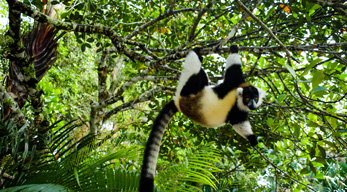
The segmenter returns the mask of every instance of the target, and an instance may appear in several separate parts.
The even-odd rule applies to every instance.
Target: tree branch
[[[13,4],[13,8],[22,12],[31,17],[37,21],[48,25],[53,26],[58,29],[69,31],[81,32],[88,33],[98,34],[102,34],[109,37],[115,47],[119,52],[124,54],[133,60],[138,60],[143,62],[147,62],[151,60],[150,56],[146,56],[133,51],[125,46],[124,40],[113,30],[111,28],[103,26],[95,26],[78,24],[74,23],[64,22],[59,20],[53,19],[46,15],[40,12],[21,2],[14,0],[7,0]]]
[[[199,13],[194,23],[188,36],[188,41],[192,42],[191,41],[196,37],[198,33],[195,33],[195,32],[200,21],[205,12],[215,3],[215,0],[212,0],[211,2],[206,5],[207,6],[203,8]]]
[[[29,55],[26,51],[19,33],[21,20],[20,19],[20,13],[17,8],[17,2],[10,0],[8,0],[9,10],[9,19],[10,27],[9,31],[8,36],[11,40],[8,41],[8,44],[11,50],[11,54],[9,55],[10,63],[10,75],[8,83],[7,88],[11,85],[14,91],[19,91],[14,89],[20,89],[14,86],[19,86],[26,91],[24,95],[15,95],[18,97],[27,97],[29,94],[31,101],[31,105],[33,106],[35,114],[35,119],[39,119],[39,113],[42,112],[42,107],[43,107],[41,99],[42,91],[39,91],[37,87],[38,80],[37,80],[35,71],[34,62],[34,58]],[[24,105],[26,98],[23,104]],[[47,16],[45,17],[51,18]]]
[[[11,38],[12,39],[7,39],[9,43],[8,43],[14,55],[16,55],[17,58],[26,58],[27,55],[26,54],[23,44],[21,43],[20,32],[20,25],[21,23],[20,12],[15,9],[15,6],[12,1],[8,0],[7,0],[9,7],[9,29],[7,35],[7,36]]]
[[[307,1],[311,2],[321,5],[323,7],[332,7],[337,11],[345,15],[346,16],[347,16],[347,12],[344,10],[347,9],[347,5],[346,4],[338,3],[330,2],[326,0],[309,0]]]
[[[130,39],[138,34],[139,34],[140,31],[142,31],[148,27],[159,21],[160,21],[166,18],[179,13],[191,11],[195,11],[195,9],[191,8],[185,8],[187,9],[173,10],[169,9],[166,13],[162,14],[160,14],[157,18],[153,19],[152,20],[148,22],[136,29],[131,33],[126,36],[125,39]]]
[[[154,94],[163,90],[165,90],[168,88],[164,87],[160,87],[152,89],[148,91],[147,91],[137,98],[131,101],[125,103],[119,106],[118,106],[111,110],[107,112],[106,113],[104,118],[104,122],[105,121],[111,117],[113,115],[117,113],[124,108],[127,108],[134,105],[135,104],[149,100]]]
[[[6,106],[10,109],[10,113],[7,115],[11,117],[12,118],[6,118],[2,120],[10,119],[14,119],[12,120],[19,126],[17,127],[21,127],[26,123],[26,119],[24,115],[18,105],[13,99],[7,92],[4,87],[0,84],[0,101],[2,104],[2,105],[6,107]]]

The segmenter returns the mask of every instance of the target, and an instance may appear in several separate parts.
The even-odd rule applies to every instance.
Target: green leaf
[[[316,173],[316,178],[319,179],[324,179],[324,174],[322,173],[318,173],[317,175]]]
[[[334,149],[337,149],[338,148],[335,143],[325,140],[324,139],[324,143],[328,145],[330,145],[328,146]]]
[[[300,134],[301,128],[298,124],[294,124],[294,128],[295,128],[294,132],[294,136],[297,138],[299,138]]]
[[[310,153],[309,154],[311,158],[314,158],[316,153],[316,143],[314,143],[312,147],[310,149]]]
[[[310,127],[317,127],[320,125],[316,124],[318,123],[312,122],[311,121],[307,123],[307,126]]]
[[[78,173],[77,167],[74,167],[74,175],[78,185],[81,187]]]
[[[308,168],[307,167],[303,168],[300,172],[300,174],[306,174],[310,172]]]
[[[319,145],[318,144],[318,148],[321,154],[322,158],[324,158],[325,160],[326,156],[326,152],[324,148]]]
[[[318,71],[316,72],[315,72],[312,78],[312,87],[313,89],[317,87],[323,80],[325,76],[323,71]]]
[[[293,16],[296,20],[298,16],[298,14],[296,12],[292,11]]]
[[[94,42],[94,38],[92,37],[91,37],[87,39],[87,42],[91,42],[90,43]]]
[[[93,47],[88,43],[85,43],[86,47],[91,48]]]
[[[43,8],[41,0],[32,0],[32,4],[36,6],[38,9],[42,10]]]
[[[54,5],[61,3],[58,1],[52,1],[51,4]]]
[[[33,192],[44,191],[61,192],[68,192],[72,191],[60,185],[50,184],[28,184],[30,185],[25,185],[12,187],[1,190],[1,192],[15,192],[13,191],[21,192],[19,191],[26,192]]]
[[[86,48],[86,45],[84,44],[82,44],[81,47],[82,52],[85,52]]]
[[[278,103],[282,103],[286,97],[286,95],[282,94],[280,95],[279,95],[277,99],[278,101]]]
[[[347,131],[347,129],[343,129],[343,130],[336,131],[339,133],[346,133]]]
[[[293,68],[286,63],[282,64],[287,68],[285,69],[289,69],[288,70],[294,78],[295,80],[296,78],[296,74]]]
[[[313,162],[309,162],[309,166],[311,170],[315,175],[317,171],[316,172],[316,167],[311,163]]]
[[[187,182],[193,182],[202,183],[210,186],[215,189],[217,180],[213,174],[213,172],[217,172],[222,171],[215,166],[217,164],[222,164],[219,160],[221,157],[215,149],[207,147],[205,147],[197,151],[185,158],[182,162],[178,164],[170,165],[170,168],[167,170],[159,173],[156,180],[159,185],[162,186],[161,189],[166,189],[162,191],[189,191],[185,188],[176,188],[176,190],[171,190],[176,186],[180,187],[180,185],[185,186]],[[177,185],[177,182],[181,183],[183,184]]]
[[[313,90],[313,92],[316,96],[320,96],[321,97],[328,94],[327,89],[325,87],[319,86],[317,87]]]
[[[317,4],[314,4],[311,8],[311,10],[315,10],[321,8],[321,5]]]
[[[268,12],[268,14],[266,15],[271,16],[274,11],[276,10],[275,7],[272,7]]]
[[[316,87],[313,91],[313,92],[326,91],[327,89],[325,87],[320,86]]]
[[[91,48],[91,45],[88,43],[83,43],[81,47],[82,52],[85,52],[86,48],[89,47],[87,48]]]
[[[274,119],[270,118],[267,118],[266,120],[267,124],[271,127],[274,123]]]
[[[310,65],[308,65],[301,75],[301,77],[305,76],[316,64],[322,61],[322,59],[318,58],[312,61],[310,61]]]

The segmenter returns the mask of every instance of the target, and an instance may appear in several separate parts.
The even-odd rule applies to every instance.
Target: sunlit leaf
[[[312,81],[312,88],[315,89],[323,80],[325,76],[324,72],[322,71],[317,71],[313,74]]]

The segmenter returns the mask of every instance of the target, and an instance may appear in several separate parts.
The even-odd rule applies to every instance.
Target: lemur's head
[[[265,96],[266,95],[265,91],[259,88],[257,88],[249,84],[247,85],[242,86],[238,88],[237,89],[237,103],[240,110],[247,111],[254,110],[262,104],[262,100]]]

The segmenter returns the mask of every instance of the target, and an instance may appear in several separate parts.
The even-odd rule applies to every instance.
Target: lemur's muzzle
[[[256,104],[254,99],[253,99],[249,102],[248,107],[250,110],[255,110],[256,108]]]

